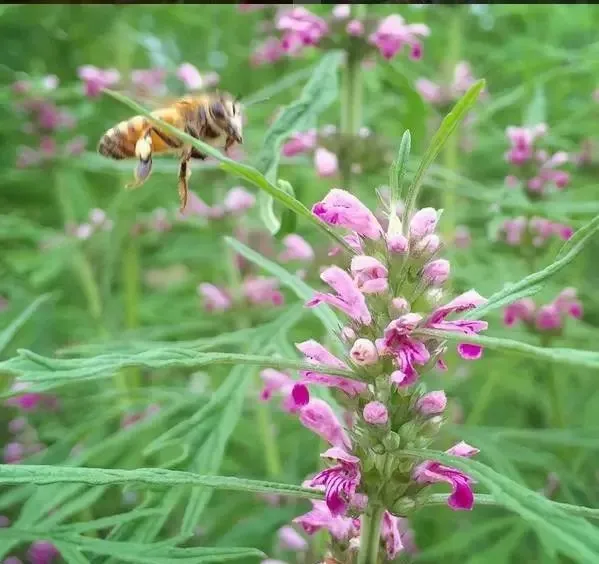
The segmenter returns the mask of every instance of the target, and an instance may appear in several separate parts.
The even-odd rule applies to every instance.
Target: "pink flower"
[[[543,331],[552,331],[559,330],[562,325],[562,321],[559,310],[557,308],[554,304],[542,305],[537,311],[535,318],[535,324],[538,330]]]
[[[268,37],[267,39],[257,46],[251,55],[250,60],[252,64],[258,66],[266,64],[271,64],[282,58],[286,54],[279,39],[275,37]]]
[[[377,240],[381,237],[382,229],[373,213],[354,196],[345,190],[337,189],[332,189],[322,201],[317,203],[313,206],[312,211],[315,215],[325,222],[331,225],[338,225],[354,231],[359,235],[370,239]]]
[[[414,59],[420,59],[422,55],[422,46],[418,38],[421,37],[427,37],[430,33],[428,26],[421,24],[406,24],[404,19],[399,14],[393,14],[383,19],[379,24],[377,29],[369,38],[369,42],[375,46],[379,51],[381,55],[387,59],[391,59],[400,51],[404,44],[410,45],[411,50],[410,56]]]
[[[302,381],[340,389],[350,396],[354,396],[363,392],[366,388],[366,384],[338,376],[303,370],[300,374]],[[309,340],[295,345],[304,355],[309,363],[325,366],[329,366],[341,369],[348,369],[347,365],[328,351],[320,344],[313,340]]]
[[[282,242],[285,247],[285,250],[279,254],[279,261],[283,262],[287,262],[295,260],[310,261],[314,258],[314,252],[311,246],[300,236],[294,233],[291,233],[283,238]]]
[[[347,23],[346,27],[346,31],[349,35],[357,37],[364,35],[364,25],[361,21],[357,19],[353,19]]]
[[[153,68],[151,69],[134,69],[131,73],[131,80],[133,85],[143,92],[156,93],[162,92],[165,88],[166,70],[161,68]]]
[[[321,18],[317,16],[302,6],[296,6],[284,12],[278,19],[276,23],[276,28],[284,32],[281,42],[282,48],[288,53],[295,54],[306,46],[318,44],[322,38],[328,31],[327,23]]]
[[[581,302],[577,298],[577,292],[575,288],[566,288],[555,298],[554,303],[555,307],[563,314],[569,315],[574,318],[579,319],[583,316],[583,307]]]
[[[9,442],[5,444],[3,452],[3,457],[4,463],[9,464],[19,464],[25,455],[25,450],[23,444],[16,442]]]
[[[440,86],[434,82],[424,78],[420,78],[415,83],[416,90],[417,90],[424,100],[432,104],[441,104],[445,102],[445,98],[441,86]]]
[[[354,281],[359,290],[364,293],[368,294],[385,292],[388,288],[388,272],[386,267],[378,260],[370,256],[364,255],[353,256],[351,263],[351,271],[354,277]]]
[[[420,397],[415,407],[424,415],[434,415],[442,413],[445,409],[447,404],[447,399],[444,391],[440,390],[427,393]]]
[[[407,238],[403,235],[399,234],[391,235],[387,240],[387,246],[389,251],[396,254],[407,254],[409,247],[409,243]]]
[[[60,555],[57,549],[48,541],[39,540],[32,543],[27,553],[28,561],[32,564],[50,564]]]
[[[448,499],[448,505],[455,510],[471,510],[474,504],[474,496],[471,485],[472,481],[471,478],[459,470],[445,466],[438,462],[434,461],[426,461],[415,468],[414,477],[418,482],[424,483],[447,482],[452,486],[452,493]],[[463,442],[461,442],[445,452],[454,456],[470,457],[478,453],[479,450]]]
[[[323,177],[327,177],[336,175],[338,171],[338,160],[335,154],[322,147],[318,147],[314,154],[314,163],[318,176]]]
[[[363,413],[364,420],[368,423],[372,425],[385,425],[388,420],[388,412],[386,406],[382,403],[378,401],[371,401],[364,406]]]
[[[365,366],[376,364],[379,358],[377,349],[374,343],[368,339],[360,338],[354,342],[350,351],[350,356],[354,363],[358,365]]]
[[[204,202],[194,191],[190,190],[189,192],[187,205],[180,215],[181,220],[182,219],[195,215],[200,217],[209,218],[214,216],[213,209]]]
[[[326,303],[339,309],[357,322],[367,325],[371,324],[372,318],[367,306],[364,296],[347,272],[336,266],[332,266],[325,269],[321,274],[321,279],[336,291],[336,295],[326,293],[316,292],[313,298],[306,303],[306,307],[314,307],[322,303]]]
[[[230,213],[235,214],[242,213],[255,205],[255,196],[241,187],[234,187],[227,192],[224,201],[224,208]]]
[[[312,129],[305,132],[296,133],[283,145],[282,154],[287,157],[291,157],[311,151],[315,148],[317,140],[317,133],[315,129]]]
[[[506,130],[506,134],[511,144],[511,149],[505,155],[506,160],[512,164],[518,166],[522,165],[533,158],[533,144],[536,139],[547,133],[547,127],[544,123],[533,127],[519,127],[509,126]]]
[[[527,322],[533,321],[532,320],[535,309],[535,305],[533,300],[529,298],[524,298],[514,302],[506,307],[504,311],[504,324],[509,327],[514,325],[516,322],[521,320]]]
[[[202,283],[197,288],[198,293],[204,300],[204,307],[208,312],[217,311],[226,311],[232,307],[232,300],[226,291],[212,284],[206,283]]]
[[[384,543],[388,559],[393,560],[404,548],[402,541],[400,527],[404,520],[393,515],[386,510],[383,514],[381,526],[381,536]]]
[[[274,278],[258,277],[249,277],[244,280],[242,287],[243,293],[248,301],[253,305],[268,304],[279,306],[284,303],[284,298],[282,294],[278,289],[279,284],[278,280]]]
[[[328,508],[333,516],[343,515],[352,499],[360,482],[361,476],[359,466],[359,458],[348,453],[343,449],[339,447],[332,447],[320,456],[338,462],[335,466],[324,470],[317,474],[310,483],[312,487],[320,485],[325,486],[325,501]]]
[[[281,547],[288,550],[297,551],[302,551],[307,550],[308,544],[306,540],[290,526],[283,526],[277,533]]]
[[[298,383],[285,373],[272,369],[265,369],[260,372],[260,376],[264,382],[264,386],[261,391],[260,398],[263,401],[268,401],[274,394],[278,394],[283,397],[282,406],[283,410],[290,413],[296,413],[299,408],[308,404],[309,400],[309,395],[305,386],[297,386]]]
[[[100,69],[92,65],[85,65],[78,68],[78,75],[80,79],[84,81],[85,91],[85,95],[89,97],[95,97],[99,95],[102,89],[110,87],[118,83],[120,79],[120,74],[115,68],[105,69]]]
[[[460,332],[469,335],[475,334],[487,329],[488,325],[485,321],[459,319],[461,320],[450,321],[446,319],[450,314],[466,312],[486,303],[487,300],[481,296],[474,290],[471,290],[462,294],[447,304],[436,309],[426,321],[425,326],[435,329],[454,332]],[[478,359],[482,354],[482,347],[478,345],[461,343],[457,348],[460,355],[465,359]]]
[[[332,13],[333,17],[337,19],[345,19],[349,17],[351,12],[351,6],[348,4],[338,4],[333,7]]]
[[[433,208],[423,208],[417,211],[410,220],[409,229],[410,239],[414,241],[420,241],[425,237],[434,233],[440,216],[439,212]]]
[[[76,136],[66,143],[64,147],[64,153],[68,156],[77,156],[81,155],[84,151],[88,141],[87,137],[83,136]]]
[[[464,225],[459,225],[455,227],[454,238],[454,246],[460,249],[465,249],[471,246],[472,240],[468,227]]]
[[[187,89],[192,90],[198,90],[202,88],[204,84],[202,77],[198,69],[193,64],[186,62],[179,66],[176,72],[176,76],[182,81]]]
[[[445,259],[438,259],[428,263],[423,267],[422,274],[423,278],[426,282],[435,286],[440,286],[448,279],[450,271],[450,263]]]
[[[313,508],[309,512],[294,519],[293,522],[299,523],[307,534],[311,535],[323,529],[328,531],[336,540],[347,540],[356,535],[359,528],[359,521],[339,515],[333,515],[324,501],[318,500],[311,500]]]
[[[299,412],[299,418],[301,423],[307,428],[317,434],[332,445],[338,447],[351,448],[351,443],[349,437],[330,406],[323,400],[316,398],[312,398],[307,405],[303,406]]]
[[[453,81],[450,87],[452,97],[457,98],[465,94],[475,81],[472,71],[468,62],[464,61],[459,61],[456,65],[454,71]]]

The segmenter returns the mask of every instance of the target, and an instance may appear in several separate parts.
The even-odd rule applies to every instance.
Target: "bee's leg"
[[[229,155],[228,154],[228,150],[235,144],[235,140],[234,139],[232,136],[228,136],[225,142],[224,148],[225,154]]]
[[[190,161],[192,153],[192,149],[185,149],[182,154],[179,166],[178,181],[178,186],[180,202],[180,212],[182,213],[186,208],[188,197],[188,181],[191,175]]]
[[[152,169],[152,130],[150,127],[138,140],[135,147],[135,152],[136,156],[139,160],[135,170],[135,178],[134,182],[126,185],[127,190],[137,188],[144,184],[149,177]]]
[[[207,158],[205,154],[201,152],[194,148],[191,148],[191,158],[195,159],[204,160]]]

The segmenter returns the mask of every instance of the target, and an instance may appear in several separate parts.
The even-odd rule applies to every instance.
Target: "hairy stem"
[[[362,520],[360,540],[360,547],[358,557],[357,564],[377,564],[378,558],[380,536],[381,522],[384,509],[376,503],[369,502],[365,513]]]

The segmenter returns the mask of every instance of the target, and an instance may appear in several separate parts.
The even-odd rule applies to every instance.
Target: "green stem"
[[[551,371],[550,378],[550,384],[552,425],[556,428],[564,428],[566,425],[566,416],[563,401],[565,394],[562,381],[564,377],[555,370],[553,370],[551,365],[547,368]],[[551,337],[543,335],[541,337],[541,346],[548,348],[551,346]]]
[[[358,556],[357,564],[377,564],[379,551],[381,522],[384,509],[378,504],[369,502],[365,513],[363,517],[361,528],[360,543],[360,548]]]
[[[459,131],[447,139],[443,152],[443,166],[452,173],[447,175],[446,184],[442,193],[443,197],[443,233],[446,241],[450,241],[455,231],[457,202],[456,185],[457,174],[459,170]],[[447,53],[444,63],[444,83],[448,89],[452,82],[455,68],[460,59],[462,28],[461,10],[457,7],[451,7],[448,15],[450,19],[447,31]]]

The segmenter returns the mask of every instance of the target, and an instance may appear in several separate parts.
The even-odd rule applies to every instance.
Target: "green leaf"
[[[472,310],[464,315],[464,319],[479,319],[485,316],[491,311],[505,306],[524,297],[535,294],[543,287],[543,283],[558,273],[570,263],[583,249],[590,239],[599,229],[599,215],[575,232],[573,236],[563,245],[554,262],[542,270],[528,276],[516,283],[507,285],[505,288],[494,294],[489,298],[488,302]]]
[[[417,333],[431,337],[446,340],[479,345],[489,349],[528,357],[553,363],[599,370],[599,352],[562,348],[549,348],[539,347],[522,342],[513,340],[479,335],[466,335],[462,333],[429,329],[419,329]]]
[[[310,79],[303,89],[299,99],[286,106],[266,133],[264,143],[256,159],[256,169],[260,172],[272,183],[276,183],[278,167],[282,144],[291,133],[309,128],[314,122],[317,116],[328,108],[336,98],[339,90],[337,72],[342,59],[342,53],[337,51],[331,51],[321,58]],[[282,236],[288,228],[293,227],[285,217],[289,212],[283,214],[282,220],[277,219],[274,210],[274,197],[265,192],[261,192],[259,199],[261,216],[266,226],[272,234]],[[286,229],[281,229],[285,225]]]
[[[214,158],[221,162],[221,168],[247,181],[268,194],[287,208],[314,225],[333,239],[347,251],[353,254],[353,250],[340,235],[315,216],[300,202],[276,186],[253,167],[237,162],[225,156],[221,152],[200,140],[196,139],[171,125],[155,117],[147,110],[140,105],[125,96],[105,88],[106,93],[129,107],[137,113],[146,117],[163,131],[179,139],[185,143]]]
[[[196,352],[186,349],[162,347],[163,348],[131,354],[111,354],[79,359],[56,359],[45,357],[24,349],[19,350],[20,356],[0,363],[0,373],[4,372],[17,375],[18,380],[34,383],[48,383],[54,385],[70,382],[88,380],[112,375],[119,370],[130,367],[163,368],[197,368],[217,364],[240,364],[275,368],[279,369],[310,370],[357,379],[355,372],[337,368],[320,366],[296,360],[275,358],[268,356],[251,355],[236,353],[208,352]]]
[[[420,164],[403,200],[405,202],[404,223],[404,230],[407,230],[410,218],[415,205],[419,190],[424,179],[426,172],[441,150],[447,140],[474,105],[485,84],[485,80],[480,80],[473,84],[461,99],[456,104],[450,113],[445,117],[421,160]]]
[[[278,494],[301,498],[318,499],[323,498],[323,492],[295,485],[223,476],[204,476],[188,472],[151,468],[143,468],[130,470],[40,465],[11,465],[1,464],[0,469],[0,484],[6,485],[25,484],[39,485],[79,483],[91,486],[110,485],[139,484],[155,487],[168,488],[176,486],[201,486],[220,490]]]
[[[397,157],[393,163],[390,172],[390,178],[391,194],[389,216],[389,233],[402,232],[398,224],[397,207],[401,198],[401,194],[411,148],[411,135],[409,130],[406,130],[402,137]]]
[[[14,338],[18,332],[25,324],[36,312],[40,306],[50,300],[54,295],[49,293],[40,296],[33,301],[28,307],[3,330],[0,333],[0,354],[2,353]]]
[[[533,127],[536,125],[541,124],[546,122],[546,112],[547,114],[546,105],[547,105],[543,87],[541,83],[537,83],[535,87],[533,98],[527,107],[525,111],[523,122],[526,127]]]
[[[436,460],[465,472],[479,483],[486,487],[496,503],[518,514],[537,534],[542,543],[547,543],[558,552],[571,557],[574,561],[587,564],[593,564],[599,561],[599,531],[582,517],[590,509],[553,502],[544,496],[517,483],[476,460],[452,456],[442,452],[430,451],[404,450],[405,454],[422,458]]]

